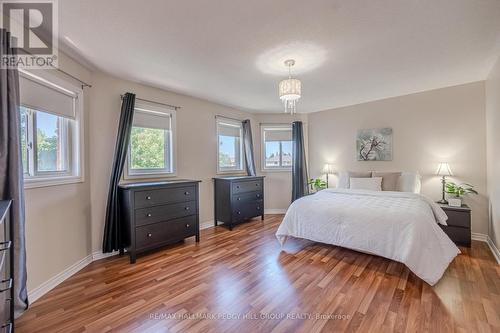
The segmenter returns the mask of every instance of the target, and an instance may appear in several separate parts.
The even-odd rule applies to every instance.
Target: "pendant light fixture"
[[[279,96],[285,107],[285,113],[295,114],[297,101],[301,98],[301,81],[297,79],[291,77],[291,67],[295,65],[295,60],[291,59],[284,61],[284,63],[288,68],[289,74],[288,79],[282,80],[279,84]]]

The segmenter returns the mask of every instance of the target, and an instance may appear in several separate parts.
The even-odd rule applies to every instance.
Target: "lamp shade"
[[[448,163],[444,162],[440,162],[436,174],[436,175],[443,176],[453,176],[453,174]]]
[[[335,172],[334,168],[332,164],[328,164],[328,163],[324,165],[323,169],[323,173],[328,174],[333,174]]]

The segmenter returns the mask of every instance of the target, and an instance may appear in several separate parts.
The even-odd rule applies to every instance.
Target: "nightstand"
[[[440,224],[440,226],[443,230],[450,238],[454,243],[458,245],[470,247],[471,245],[471,209],[466,205],[462,205],[462,207],[453,207],[446,205],[440,204],[440,207],[444,210],[448,217],[447,224],[449,225],[445,226]]]

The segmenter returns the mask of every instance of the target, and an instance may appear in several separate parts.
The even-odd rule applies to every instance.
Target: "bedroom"
[[[12,257],[12,285],[6,274],[1,297],[13,297],[15,308],[5,301],[3,323],[19,332],[86,331],[90,332],[227,331],[500,331],[499,295],[500,199],[499,151],[500,116],[500,3],[494,0],[426,1],[283,1],[263,2],[222,1],[216,6],[207,3],[163,1],[48,1],[54,22],[51,27],[52,54],[58,62],[33,69],[24,62],[5,67],[4,57],[11,49],[6,30],[23,40],[22,14],[22,2],[2,1],[1,126],[0,184],[2,200],[13,200],[10,208],[11,242],[2,243],[2,273]],[[475,193],[460,195],[465,207],[435,204],[443,197],[442,176],[453,193],[453,184],[471,184]],[[50,16],[38,6],[28,28],[43,39],[36,23]],[[359,152],[373,137],[384,141],[380,150]],[[160,226],[164,219],[182,224],[183,230]],[[276,236],[279,227],[287,238],[282,247]],[[454,194],[443,193],[452,205]]]

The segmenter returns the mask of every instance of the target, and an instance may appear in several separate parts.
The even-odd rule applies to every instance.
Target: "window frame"
[[[280,166],[274,167],[270,167],[266,166],[266,144],[265,135],[266,131],[282,129],[288,130],[292,131],[292,124],[284,124],[260,124],[261,136],[261,172],[292,172],[292,165],[288,166],[282,166],[282,142],[284,141],[279,141],[280,145]]]
[[[243,142],[243,122],[233,119],[220,116],[216,116],[216,147],[217,145],[216,154],[216,160],[217,174],[237,174],[245,172],[245,162]],[[220,130],[219,125],[223,124],[231,126],[238,127],[240,135],[239,136],[239,143],[238,147],[239,151],[235,151],[235,153],[238,157],[240,166],[239,168],[221,168],[219,161],[220,148],[220,144],[219,139]]]
[[[33,80],[41,84],[69,92],[75,95],[74,102],[74,108],[75,120],[55,115],[60,120],[64,121],[65,135],[67,141],[64,145],[67,170],[63,171],[38,171],[36,158],[37,154],[36,139],[36,118],[35,111],[44,112],[44,110],[33,105],[26,105],[21,102],[20,105],[31,111],[27,116],[27,153],[28,173],[23,167],[24,188],[26,189],[67,184],[81,183],[85,181],[84,130],[84,102],[83,89],[52,73],[45,71],[34,74],[28,71],[20,69],[18,73],[26,79]]]
[[[153,102],[136,101],[134,108],[134,116],[137,111],[144,113],[153,113],[158,116],[158,115],[168,117],[170,118],[170,130],[164,130],[165,134],[169,136],[171,150],[169,155],[168,152],[168,145],[165,145],[164,149],[166,158],[166,163],[170,164],[171,170],[166,172],[167,168],[159,169],[135,169],[140,171],[132,171],[131,167],[131,140],[129,143],[127,150],[127,154],[122,177],[125,180],[132,180],[154,178],[176,177],[177,148],[176,131],[176,110]]]

